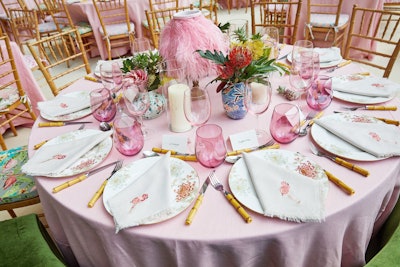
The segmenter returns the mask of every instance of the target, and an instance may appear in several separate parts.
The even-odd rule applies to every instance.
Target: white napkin
[[[400,129],[396,126],[383,123],[373,123],[349,122],[339,121],[331,118],[331,115],[314,121],[317,124],[342,139],[356,147],[379,158],[383,157],[384,158],[394,156],[400,156]]]
[[[64,115],[72,113],[90,107],[90,98],[88,94],[81,94],[77,93],[79,94],[75,94],[59,95],[53,99],[48,101],[38,102],[38,108],[42,114],[46,114],[51,117]]]
[[[325,201],[326,183],[322,180],[315,180],[271,163],[251,153],[243,153],[243,158],[248,170],[259,201],[263,209],[265,216],[277,217],[286,220],[299,222],[314,221],[320,222],[325,219]]]
[[[348,75],[350,76],[336,77],[332,78],[332,89],[338,91],[353,94],[374,97],[389,97],[393,94],[395,90],[400,90],[400,84],[397,84],[385,78],[367,76],[353,75]]]
[[[340,48],[336,47],[332,47],[330,48],[314,48],[313,51],[318,53],[320,58],[320,62],[322,63],[327,62],[338,61],[342,59],[340,52]]]
[[[119,193],[108,200],[108,205],[113,216],[116,228],[116,233],[125,228],[141,225],[147,223],[152,219],[167,211],[171,207],[174,200],[174,194],[171,188],[170,161],[170,153],[163,155],[133,182]]]
[[[28,160],[27,163],[22,166],[21,170],[25,173],[34,176],[43,176],[56,174],[61,172],[70,166],[95,146],[110,136],[112,131],[103,132],[101,131],[95,131],[94,134],[76,140],[69,140],[60,144],[48,145],[47,144],[43,146],[35,153],[33,157]]]

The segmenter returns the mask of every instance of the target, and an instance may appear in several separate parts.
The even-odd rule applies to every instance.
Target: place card
[[[182,153],[188,153],[188,145],[187,147],[188,141],[187,137],[185,137],[177,135],[163,135],[162,140],[162,148],[164,149],[171,150]]]
[[[236,134],[230,135],[230,139],[233,151],[234,150],[240,150],[248,148],[251,148],[259,146],[257,135],[255,130],[248,130],[250,131],[241,132]]]

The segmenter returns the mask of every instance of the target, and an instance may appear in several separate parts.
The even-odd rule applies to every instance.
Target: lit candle
[[[267,85],[261,84],[263,83],[252,82],[250,85],[252,93],[252,102],[256,103],[257,104],[262,104],[266,102],[268,97],[267,94]]]
[[[184,105],[183,107],[184,99],[184,91],[190,88],[185,84],[174,84],[168,87],[168,94],[169,116],[170,130],[174,132],[183,132],[187,131],[191,129],[191,124],[187,120],[184,113]]]

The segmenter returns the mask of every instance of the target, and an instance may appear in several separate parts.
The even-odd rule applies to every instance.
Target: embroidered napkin
[[[48,101],[38,102],[38,106],[41,113],[46,114],[51,117],[64,115],[72,113],[90,107],[90,99],[89,94],[81,94],[77,93],[79,94],[75,94],[59,95],[53,99]]]
[[[400,156],[400,129],[396,126],[383,123],[373,123],[351,122],[347,122],[335,120],[330,115],[314,121],[315,123],[324,128],[333,134],[346,141],[356,147],[379,158],[383,157],[384,158],[394,156]]]
[[[320,58],[320,62],[322,63],[327,62],[338,61],[342,59],[340,52],[340,48],[336,47],[332,47],[330,48],[314,48],[313,51],[318,53]]]
[[[315,180],[267,161],[251,153],[243,153],[243,158],[251,178],[251,181],[254,187],[265,216],[277,217],[281,219],[298,222],[315,221],[319,222],[325,219],[325,200],[326,184],[324,180]]]
[[[22,166],[21,170],[25,173],[34,176],[42,176],[51,175],[59,173],[67,168],[75,162],[82,156],[92,149],[95,146],[110,136],[112,131],[103,132],[101,131],[94,131],[94,135],[89,135],[83,138],[71,140],[58,144],[50,145],[47,144],[41,147],[27,163]]]
[[[353,94],[374,97],[389,97],[393,94],[395,90],[400,90],[400,84],[397,84],[385,78],[373,77],[369,76],[351,75],[344,76],[336,77],[332,78],[332,89],[338,91]]]
[[[108,200],[108,205],[113,216],[116,228],[116,233],[125,228],[144,224],[166,212],[171,207],[174,200],[174,195],[171,186],[170,163],[170,153],[163,155],[133,182],[119,193]]]

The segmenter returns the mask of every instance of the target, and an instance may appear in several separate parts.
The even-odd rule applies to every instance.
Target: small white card
[[[188,145],[187,147],[188,140],[186,137],[177,135],[163,135],[162,140],[162,148],[165,149],[171,150],[182,153],[188,153]]]
[[[239,150],[243,149],[256,147],[259,146],[257,135],[255,130],[251,130],[249,131],[241,132],[236,134],[230,135],[230,139],[233,151],[234,150]]]

